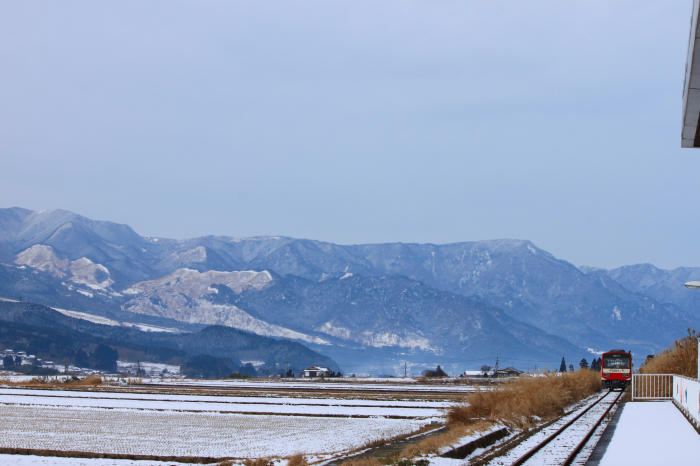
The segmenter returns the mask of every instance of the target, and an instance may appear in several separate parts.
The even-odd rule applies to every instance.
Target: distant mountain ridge
[[[499,354],[526,361],[544,361],[549,352],[556,364],[563,353],[580,358],[588,347],[598,351],[621,345],[647,354],[664,347],[695,322],[698,314],[690,308],[697,299],[672,288],[676,276],[666,274],[666,288],[632,286],[638,279],[627,270],[581,270],[524,240],[493,240],[440,245],[395,243],[360,245],[345,245],[282,237],[237,238],[213,236],[184,240],[141,237],[126,225],[91,220],[67,211],[33,212],[22,208],[0,209],[0,259],[7,275],[15,277],[0,292],[38,296],[45,302],[53,288],[56,296],[83,310],[98,302],[109,312],[138,312],[142,317],[237,326],[283,338],[291,336],[334,354],[343,365],[342,347],[354,359],[363,347],[387,364],[412,357],[425,361],[485,359]],[[237,289],[215,279],[195,292],[188,291],[207,274],[247,271],[270,274],[270,281],[256,289]],[[468,330],[478,322],[482,331]],[[175,280],[194,280],[185,286]],[[175,275],[191,269],[188,277]],[[31,289],[42,283],[42,293]],[[27,274],[36,272],[34,284]],[[141,289],[137,296],[128,290]]]
[[[685,282],[700,280],[700,267],[680,267],[669,270],[661,269],[650,264],[638,264],[614,269],[604,272],[611,278],[630,291],[648,296],[660,302],[671,303],[693,314],[695,321],[700,321],[700,293],[689,290],[682,286]]]

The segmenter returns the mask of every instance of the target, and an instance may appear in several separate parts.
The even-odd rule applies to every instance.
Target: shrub
[[[579,371],[547,375],[540,377],[521,377],[516,380],[506,383],[501,388],[488,391],[478,391],[468,396],[465,405],[452,408],[448,414],[448,422],[453,423],[470,424],[479,420],[489,420],[501,422],[507,425],[522,427],[530,425],[541,419],[552,419],[563,414],[565,407],[601,389],[600,374],[589,370],[579,370]]]
[[[444,372],[444,371],[439,364],[435,370],[426,370],[422,372],[423,377],[430,378],[442,377],[446,377],[449,375],[448,374]]]
[[[298,455],[291,456],[288,460],[287,466],[308,466],[308,462],[307,462],[305,457],[301,454],[296,454]]]
[[[275,463],[272,459],[268,458],[258,458],[256,459],[246,459],[244,463],[245,465],[246,466],[271,466]]]
[[[697,377],[697,369],[698,345],[697,338],[700,334],[697,334],[695,330],[687,330],[688,335],[675,341],[668,350],[662,352],[645,362],[639,369],[640,373],[654,374],[665,373],[682,375],[693,378]]]
[[[103,384],[103,380],[100,376],[96,375],[89,375],[81,379],[74,376],[64,382],[65,384],[83,386],[95,386]]]

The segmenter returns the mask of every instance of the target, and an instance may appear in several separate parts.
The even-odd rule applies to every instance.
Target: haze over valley
[[[38,211],[12,208],[0,209],[0,297],[75,311],[61,315],[62,320],[89,316],[98,329],[94,316],[130,323],[133,340],[146,328],[170,329],[177,334],[197,333],[212,325],[308,348],[296,366],[313,363],[310,354],[318,354],[318,361],[351,373],[402,374],[405,363],[415,373],[440,364],[452,373],[496,362],[523,368],[555,367],[563,355],[573,362],[614,346],[632,350],[639,356],[657,352],[698,320],[700,299],[674,284],[700,277],[700,268],[660,269],[648,264],[612,269],[578,268],[525,240],[489,240],[438,245],[398,243],[347,245],[283,237],[242,238],[211,236],[182,240],[141,236],[125,225],[93,220],[65,210]],[[260,367],[273,374],[290,361],[259,352]]]

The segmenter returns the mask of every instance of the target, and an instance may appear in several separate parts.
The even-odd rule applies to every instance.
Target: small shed
[[[311,366],[303,371],[303,377],[325,377],[330,375],[330,369],[323,367],[315,366]]]

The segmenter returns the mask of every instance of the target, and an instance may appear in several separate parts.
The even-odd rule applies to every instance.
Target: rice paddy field
[[[342,396],[334,396],[338,392],[318,387],[311,391],[300,391],[294,386],[276,385],[274,391],[258,391],[248,383],[243,387],[185,387],[104,387],[80,390],[20,388],[0,388],[0,453],[10,453],[17,449],[28,455],[60,452],[63,456],[87,456],[103,454],[114,459],[167,459],[184,462],[188,459],[226,459],[283,458],[302,453],[312,462],[330,459],[358,450],[371,443],[413,433],[444,421],[446,409],[455,403],[454,396],[441,391],[426,393],[425,387],[397,383],[378,395],[375,387],[365,387],[366,383],[342,389]]]

